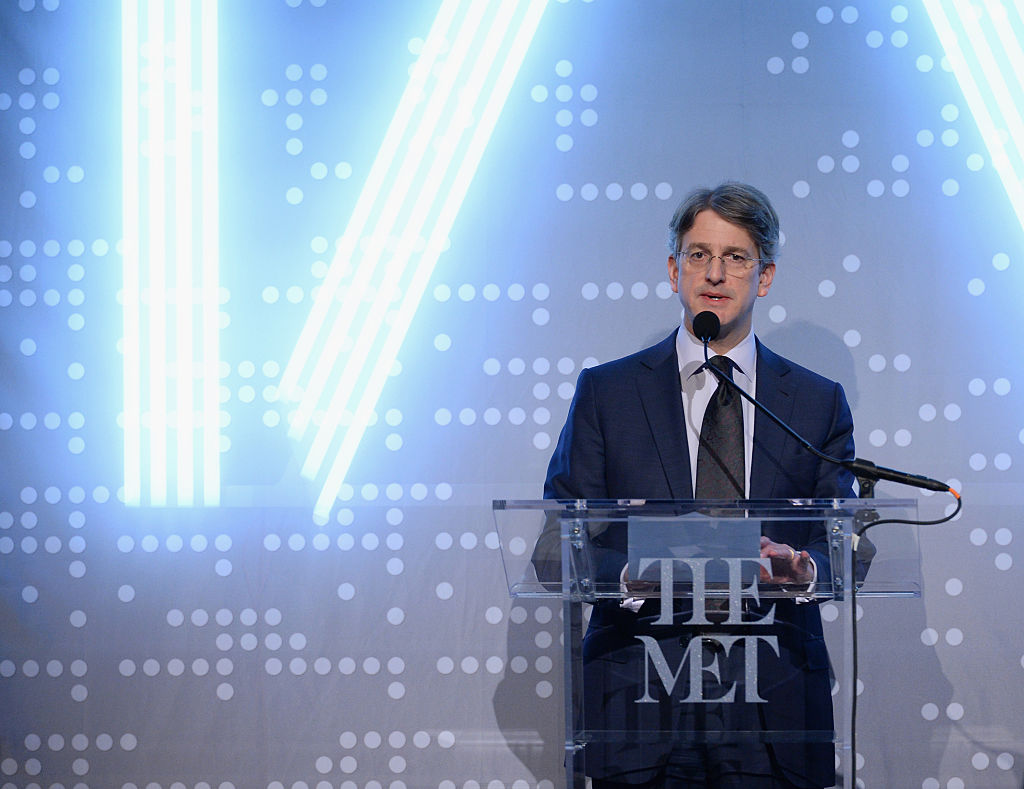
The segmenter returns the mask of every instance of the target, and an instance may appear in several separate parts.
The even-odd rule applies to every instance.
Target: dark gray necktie
[[[699,499],[744,499],[745,477],[743,422],[741,397],[727,384],[721,381],[710,370],[705,374],[714,376],[719,385],[705,412],[701,429],[697,460],[696,487],[695,497]],[[732,380],[733,361],[724,356],[716,355],[707,362],[724,373]]]

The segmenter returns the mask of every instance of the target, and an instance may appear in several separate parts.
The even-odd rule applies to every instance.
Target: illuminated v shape
[[[283,375],[280,389],[285,398],[297,403],[288,434],[300,440],[314,427],[301,474],[323,482],[314,510],[315,520],[326,523],[424,292],[542,16],[547,0],[507,0],[498,3],[475,0],[443,0],[332,261]]]

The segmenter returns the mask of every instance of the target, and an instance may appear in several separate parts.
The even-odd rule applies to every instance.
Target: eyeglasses
[[[722,255],[712,255],[708,251],[700,249],[692,249],[681,253],[677,253],[677,259],[681,255],[687,267],[692,270],[697,271],[706,270],[711,264],[714,258],[720,259],[727,273],[738,276],[743,275],[753,267],[755,263],[769,263],[772,259],[747,257],[738,252],[728,252]]]

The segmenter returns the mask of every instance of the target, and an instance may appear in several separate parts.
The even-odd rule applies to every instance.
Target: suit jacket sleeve
[[[853,419],[842,385],[831,381],[831,408],[827,411],[820,407],[829,402],[825,397],[819,408],[819,414],[829,414],[826,419],[819,419],[819,435],[816,441],[812,441],[825,455],[841,460],[854,458]],[[853,498],[853,475],[843,467],[815,457],[801,447],[802,452],[812,459],[815,473],[803,483],[808,486],[801,496],[816,499]],[[823,581],[831,576],[830,555],[824,523],[816,526],[804,545],[794,547],[806,549],[816,562],[818,578]]]
[[[604,458],[605,440],[597,418],[597,405],[592,373],[585,368],[578,377],[576,389],[567,418],[549,463],[544,489],[544,498],[566,500],[611,498],[606,482]],[[555,581],[561,559],[560,525],[558,518],[548,517],[533,554],[533,562],[540,580],[547,582]],[[625,557],[624,546],[607,544],[599,535],[591,540],[595,579],[608,583],[617,582]]]
[[[605,443],[597,418],[597,407],[592,376],[589,370],[584,369],[578,378],[575,394],[569,409],[567,419],[549,463],[544,489],[544,497],[556,499],[606,499],[610,497],[606,482],[604,461]]]
[[[823,453],[831,457],[842,460],[853,459],[855,455],[852,414],[841,384],[834,383],[831,415],[831,419],[825,440],[819,447]],[[819,469],[812,498],[853,498],[853,475],[845,468],[834,463],[819,460]]]

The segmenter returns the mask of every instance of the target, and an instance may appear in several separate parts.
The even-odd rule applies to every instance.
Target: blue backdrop
[[[945,480],[965,494],[961,517],[921,534],[923,598],[863,607],[860,775],[868,787],[1020,787],[1024,758],[1019,539],[1024,486],[1020,307],[1024,253],[1020,215],[1019,14],[996,3],[917,2],[562,2],[509,4],[263,0],[253,3],[7,1],[0,14],[0,787],[523,788],[561,785],[560,610],[509,600],[490,514],[492,498],[536,498],[579,371],[661,339],[680,319],[665,273],[667,220],[688,189],[733,178],[756,184],[774,199],[786,236],[773,289],[755,313],[755,331],[772,348],[842,382],[851,398],[859,456]],[[949,497],[919,494],[923,517],[941,516]],[[883,482],[879,496],[909,495]]]

